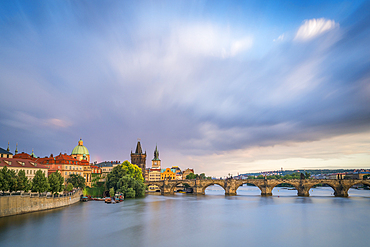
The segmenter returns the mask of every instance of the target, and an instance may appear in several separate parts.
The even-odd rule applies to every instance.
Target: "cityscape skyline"
[[[12,154],[18,142],[18,150],[44,157],[61,152],[70,154],[80,137],[91,154],[91,162],[109,160],[130,160],[130,150],[135,150],[137,139],[141,139],[143,151],[147,151],[150,160],[157,143],[163,167],[179,166],[218,177],[232,174],[284,169],[357,168],[370,168],[370,18],[368,1],[319,1],[301,2],[273,1],[269,2],[207,1],[115,2],[106,3],[92,2],[9,1],[0,3],[0,103],[4,106],[0,110],[1,147],[6,149],[9,140]]]

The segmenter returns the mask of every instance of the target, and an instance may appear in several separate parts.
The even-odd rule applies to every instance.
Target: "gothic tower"
[[[144,153],[142,152],[142,148],[140,142],[138,140],[135,153],[134,154],[131,150],[131,163],[137,165],[140,169],[141,167],[143,178],[145,178],[146,166],[146,152]]]
[[[154,158],[152,160],[152,168],[155,169],[160,169],[161,167],[161,160],[159,158],[159,152],[157,148],[157,144],[154,152]]]

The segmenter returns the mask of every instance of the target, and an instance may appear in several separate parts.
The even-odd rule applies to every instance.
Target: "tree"
[[[124,176],[126,175],[126,171],[124,169],[122,165],[117,165],[119,166],[114,167],[112,171],[107,175],[106,180],[106,186],[107,188],[111,188],[113,187],[116,191],[118,187],[117,186],[118,181]]]
[[[206,179],[206,177],[205,173],[202,173],[199,175],[200,179]]]
[[[122,177],[117,184],[118,190],[116,191],[123,193],[126,199],[127,198],[131,198],[140,197],[145,195],[145,186],[143,182],[144,181],[138,180],[128,175],[126,175]]]
[[[110,197],[114,197],[115,193],[115,191],[113,187],[112,188],[111,187],[109,191]]]
[[[58,171],[55,172],[49,175],[49,182],[50,186],[49,191],[53,193],[60,192],[64,189],[63,188],[64,179]]]
[[[65,186],[66,191],[72,191],[73,189],[73,184],[69,183]]]
[[[4,191],[8,191],[10,187],[9,183],[10,177],[9,179],[10,174],[9,176],[9,171],[7,167],[8,166],[4,166],[2,170],[1,168],[0,174],[1,172],[0,179],[0,190]]]
[[[198,176],[198,174],[191,173],[187,175],[186,178],[187,179],[196,179]]]
[[[32,191],[35,192],[39,192],[39,193],[48,191],[50,184],[49,186],[48,180],[45,176],[45,174],[40,170],[38,170],[35,175],[32,181]]]
[[[71,183],[74,187],[75,188],[85,188],[85,180],[82,176],[75,174],[71,174],[67,179],[66,181],[67,183]]]
[[[9,190],[10,192],[14,191],[18,191],[18,184],[17,175],[15,171],[16,170],[9,170],[8,173]]]
[[[142,175],[142,170],[136,165],[132,164],[128,161],[124,161],[122,164],[122,166],[126,173],[127,174],[133,178],[137,180],[145,181]]]
[[[31,181],[27,178],[24,170],[20,170],[17,175],[18,186],[18,190],[25,191],[23,192],[27,192],[31,189],[32,185],[31,186]]]

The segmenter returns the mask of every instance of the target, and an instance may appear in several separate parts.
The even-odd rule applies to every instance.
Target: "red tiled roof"
[[[30,155],[26,153],[22,152],[22,153],[17,154],[12,157],[14,158],[23,159],[36,160],[36,158],[35,158]]]
[[[21,167],[30,168],[43,169],[47,169],[49,168],[36,162],[31,160],[26,159],[10,158],[0,158],[0,167],[4,167],[5,166],[10,167],[14,167],[23,168]]]

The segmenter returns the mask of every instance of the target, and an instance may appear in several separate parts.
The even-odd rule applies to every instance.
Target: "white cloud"
[[[284,38],[284,34],[280,35],[277,39],[273,39],[274,43],[276,41],[282,41]]]
[[[209,56],[226,58],[227,57],[233,57],[251,48],[253,44],[252,38],[248,36],[237,37],[238,32],[233,31],[228,28],[210,24],[198,24],[194,25],[188,25],[184,27],[177,27],[172,30],[172,39],[170,39],[171,47],[176,47],[176,50],[189,54]]]
[[[319,18],[321,19],[315,19],[305,20],[298,30],[294,39],[295,40],[304,41],[309,40],[319,35],[328,31],[339,27],[339,24],[337,23],[333,20],[328,20],[324,18]]]

